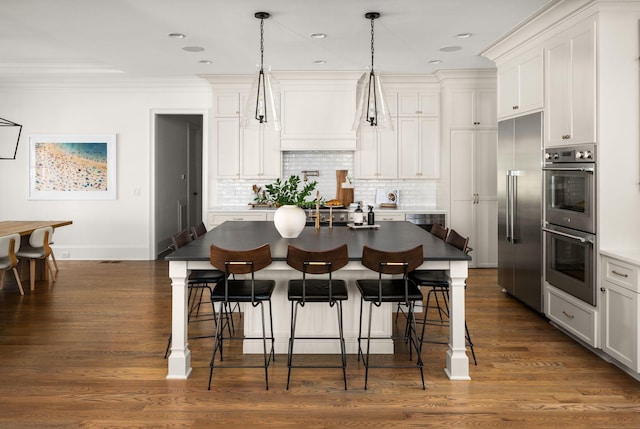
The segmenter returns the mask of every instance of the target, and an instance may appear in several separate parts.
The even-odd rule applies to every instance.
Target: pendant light
[[[390,115],[384,98],[382,85],[379,74],[376,73],[374,61],[374,20],[380,17],[380,13],[376,12],[368,12],[363,16],[371,21],[371,65],[368,72],[364,73],[358,82],[357,89],[357,109],[353,129],[356,130],[362,125],[367,125],[379,128],[393,128]]]
[[[260,20],[260,62],[257,76],[251,88],[248,99],[246,111],[246,125],[251,126],[257,124],[263,126],[267,125],[276,130],[280,130],[279,108],[273,87],[278,84],[271,75],[269,66],[264,67],[264,20],[269,18],[270,14],[266,12],[256,12],[254,16]]]
[[[22,128],[22,125],[6,119],[0,118],[0,159],[8,159],[15,160]]]

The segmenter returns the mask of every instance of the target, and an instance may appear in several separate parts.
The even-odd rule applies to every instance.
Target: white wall
[[[114,82],[30,83],[0,82],[0,116],[24,125],[16,160],[0,160],[0,187],[2,194],[0,205],[0,220],[73,220],[73,225],[57,229],[55,236],[55,253],[60,260],[67,252],[70,259],[153,259],[153,148],[152,111],[166,113],[188,113],[194,110],[207,111],[211,106],[211,86],[206,82],[195,79],[175,81],[140,81]],[[29,201],[29,134],[68,134],[117,133],[117,199],[104,201]]]

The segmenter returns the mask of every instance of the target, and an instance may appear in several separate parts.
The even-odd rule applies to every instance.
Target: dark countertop
[[[390,251],[398,251],[412,248],[420,244],[424,246],[424,261],[458,261],[471,260],[471,257],[454,247],[445,243],[428,232],[409,222],[377,222],[381,225],[379,229],[364,229],[352,230],[347,227],[321,228],[317,232],[314,227],[306,227],[297,239],[283,239],[275,228],[273,222],[265,221],[228,221],[209,231],[205,235],[170,254],[165,259],[171,261],[200,261],[209,260],[209,247],[214,242],[220,247],[235,250],[252,249],[267,243],[271,245],[272,260],[286,261],[287,247],[289,243],[308,250],[328,250],[347,243],[349,252],[349,259],[353,261],[361,260],[363,245],[381,250]]]

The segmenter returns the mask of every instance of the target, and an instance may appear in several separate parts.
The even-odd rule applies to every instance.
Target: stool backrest
[[[268,243],[254,249],[244,250],[232,250],[224,249],[212,244],[210,248],[210,262],[215,268],[228,274],[249,274],[261,270],[272,263],[270,248]]]
[[[468,243],[469,239],[468,237],[464,237],[459,234],[454,230],[452,229],[449,233],[446,239],[446,243],[450,244],[457,248],[466,253],[470,248],[468,248]]]
[[[191,234],[186,230],[180,233],[175,235],[171,237],[174,250],[176,250],[182,247],[187,244],[193,240]]]
[[[446,228],[439,224],[434,224],[429,232],[433,235],[441,239],[441,240],[445,240],[447,236],[448,232],[448,228]]]
[[[191,229],[191,233],[194,239],[203,236],[207,231],[205,224],[201,222],[197,225],[192,227]]]
[[[330,250],[322,251],[310,251],[299,248],[289,244],[287,255],[287,264],[297,270],[305,273],[314,274],[326,274],[337,270],[347,265],[348,261],[348,250],[346,244]]]
[[[365,246],[363,247],[362,264],[371,270],[384,274],[405,274],[418,268],[424,261],[423,246],[419,245],[411,249],[400,251],[382,251]]]

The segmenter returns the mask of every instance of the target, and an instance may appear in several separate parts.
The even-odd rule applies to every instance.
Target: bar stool
[[[362,357],[365,368],[365,382],[364,389],[367,389],[368,376],[369,368],[419,368],[423,391],[425,388],[423,369],[423,363],[421,355],[421,343],[417,337],[417,329],[414,314],[415,302],[423,300],[423,296],[418,287],[408,277],[408,273],[414,270],[422,264],[424,259],[422,244],[406,251],[390,252],[376,250],[365,245],[363,249],[362,264],[369,269],[378,273],[378,279],[360,279],[355,282],[361,294],[360,317],[358,343],[358,359]],[[412,360],[412,353],[415,349],[418,362],[414,365],[372,365],[370,359],[371,330],[373,307],[379,307],[385,302],[396,303],[401,302],[408,307],[407,315],[409,328],[404,338],[407,342],[409,349],[409,360]],[[365,302],[369,302],[369,311],[367,333],[366,337],[362,337],[363,306]],[[366,338],[366,353],[362,351],[361,341]]]
[[[449,300],[449,276],[447,270],[416,270],[409,273],[409,278],[419,286],[429,288],[423,313],[423,320],[419,322],[422,326],[420,341],[440,344],[445,342],[439,341],[428,341],[424,340],[425,328],[428,325],[448,326],[449,310],[448,302]],[[472,249],[468,244],[469,238],[462,236],[452,229],[447,236],[446,243],[451,245],[468,254]],[[477,365],[476,354],[475,356],[474,345],[471,339],[468,327],[465,319],[465,336],[466,344],[470,349],[475,365]],[[437,309],[439,319],[428,319],[428,311],[431,307]],[[435,306],[431,306],[430,301],[432,296],[435,301]]]
[[[333,279],[332,273],[348,264],[348,252],[346,244],[330,250],[322,251],[308,251],[288,244],[287,264],[298,271],[302,272],[302,279],[291,279],[288,283],[288,298],[291,303],[291,331],[288,350],[288,362],[287,391],[289,387],[292,368],[342,368],[344,384],[344,389],[347,390],[345,339],[344,341],[342,302],[348,299],[347,289],[345,280]],[[337,312],[338,332],[338,337],[314,336],[296,336],[296,327],[298,311],[309,303],[328,303],[330,307],[335,307]],[[293,365],[293,357],[294,341],[297,339],[339,340],[341,355],[341,366],[329,366]],[[310,277],[309,275],[328,275],[327,278]]]
[[[211,300],[213,304],[221,303],[222,307],[232,303],[241,303],[250,304],[254,308],[260,306],[262,321],[262,337],[229,338],[229,340],[262,339],[264,360],[263,365],[228,365],[216,364],[216,355],[220,352],[220,362],[223,362],[223,343],[224,339],[222,320],[223,310],[218,311],[218,320],[216,324],[213,350],[211,362],[208,389],[210,390],[214,367],[223,368],[259,368],[264,367],[266,391],[269,389],[268,378],[268,370],[271,360],[275,358],[274,349],[273,323],[271,297],[275,287],[275,280],[269,280],[255,279],[255,273],[271,264],[271,253],[269,243],[251,250],[230,250],[220,248],[212,244],[210,248],[210,263],[216,268],[225,273],[224,282],[218,282],[211,292]],[[266,335],[264,308],[264,302],[269,303],[270,336]],[[251,275],[246,279],[230,279],[229,275]],[[271,340],[270,352],[267,351],[267,339]]]

